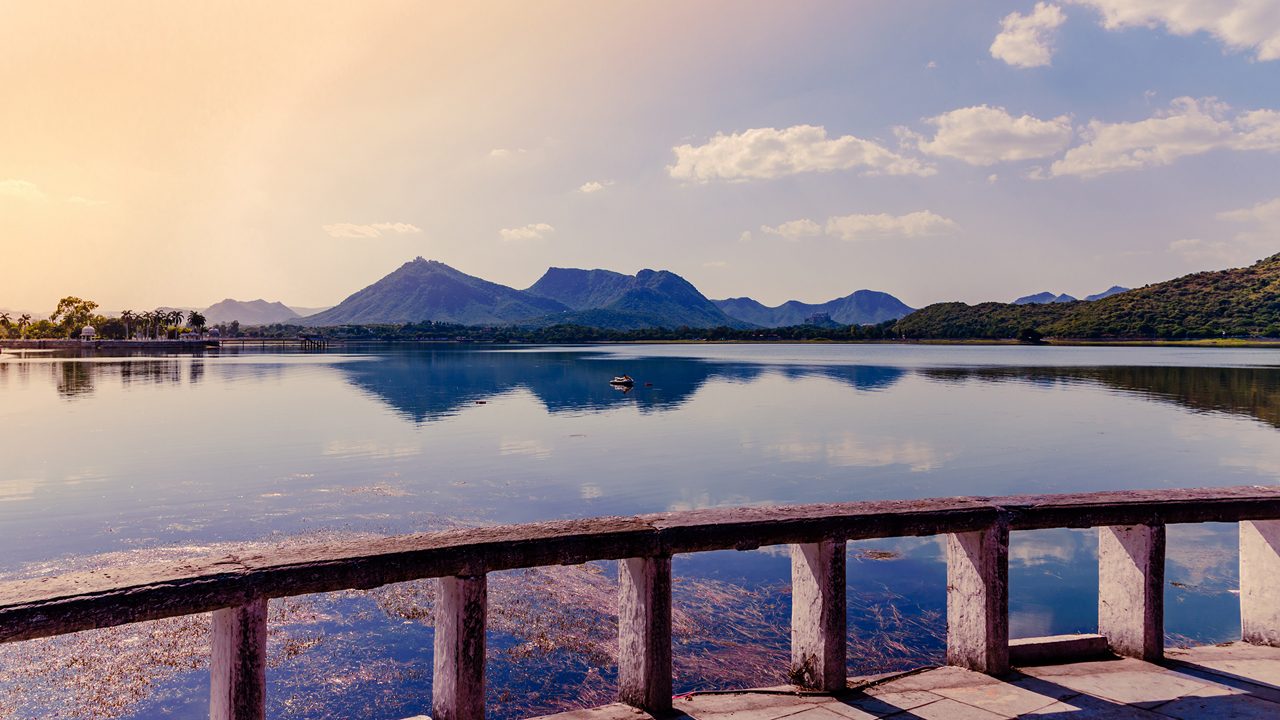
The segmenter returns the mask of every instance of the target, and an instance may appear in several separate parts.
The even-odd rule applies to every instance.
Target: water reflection
[[[1142,366],[1128,367],[1021,367],[929,368],[918,370],[923,375],[939,382],[983,381],[1028,383],[1048,387],[1068,383],[1084,383],[1099,385],[1152,400],[1172,403],[1196,411],[1225,413],[1252,418],[1280,428],[1280,370],[1268,368]]]
[[[0,364],[0,390],[12,387],[29,386],[34,382],[52,385],[60,397],[73,400],[90,396],[101,386],[112,384],[125,387],[140,385],[195,385],[203,381],[205,369],[203,360],[198,358],[163,357],[111,358],[56,358],[39,356],[35,358],[8,358]]]
[[[907,373],[901,368],[854,365],[836,366],[776,366],[708,361],[689,358],[640,358],[620,359],[606,355],[592,356],[577,352],[480,352],[447,348],[391,350],[377,362],[337,364],[348,382],[389,405],[406,418],[421,423],[450,417],[462,408],[521,388],[531,391],[550,413],[594,411],[632,404],[642,412],[670,411],[684,405],[705,383],[714,380],[748,383],[767,373],[778,373],[790,379],[821,377],[833,379],[859,390],[882,390],[890,387]],[[625,373],[638,379],[631,392],[621,392],[607,383],[608,378]]]

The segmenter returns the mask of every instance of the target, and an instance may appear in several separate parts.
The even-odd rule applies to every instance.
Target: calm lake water
[[[138,557],[157,547],[202,548],[320,533],[398,533],[456,526],[753,504],[1280,483],[1280,351],[1239,349],[832,345],[687,345],[511,348],[428,345],[383,347],[318,354],[211,353],[203,356],[59,357],[50,354],[0,355],[0,570],[10,577],[94,563],[95,556]],[[412,613],[386,612],[387,602],[352,595],[313,623],[317,640],[284,653],[271,670],[273,717],[402,717],[429,710],[430,628]],[[909,645],[894,657],[851,657],[851,671],[936,657],[945,572],[936,538],[853,543],[849,574],[851,631]],[[1015,532],[1011,545],[1011,624],[1014,637],[1096,629],[1095,535],[1090,531]],[[1199,525],[1170,528],[1166,627],[1172,642],[1217,642],[1237,634],[1235,527]],[[703,603],[712,587],[752,607],[753,638],[774,654],[785,648],[787,558],[766,550],[677,557],[675,573],[700,591],[676,602]],[[489,667],[494,717],[574,705],[574,693],[550,685],[608,688],[613,669],[568,647],[546,653],[512,652]],[[128,717],[200,717],[207,690],[204,670],[179,667],[115,713]],[[682,689],[735,681],[709,660],[719,648],[694,630],[677,654],[707,656],[677,668]],[[32,678],[7,674],[0,654],[0,690],[19,691],[8,708],[19,716],[41,717],[51,699],[29,691]],[[337,688],[323,673],[352,662],[392,663],[401,675],[347,679]],[[494,651],[527,646],[519,630],[496,630]],[[605,381],[625,372],[640,383],[629,393],[613,390]]]

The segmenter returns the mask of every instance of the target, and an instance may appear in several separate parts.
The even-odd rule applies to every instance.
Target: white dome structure
[[[90,325],[86,325],[80,332],[80,336],[82,340],[88,340],[96,337],[96,329]]]

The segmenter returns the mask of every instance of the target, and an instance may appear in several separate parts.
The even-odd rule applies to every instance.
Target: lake
[[[634,345],[575,347],[440,345],[373,346],[318,353],[213,352],[202,356],[61,357],[48,353],[0,354],[0,578],[314,538],[423,531],[468,525],[758,504],[1280,483],[1280,352],[1260,349],[863,345]],[[412,583],[369,593],[342,593],[273,603],[270,716],[399,718],[430,711],[431,583]],[[202,618],[190,618],[0,647],[0,716],[201,717],[208,692]],[[607,701],[612,691],[612,565],[500,574],[494,581],[489,675],[491,715],[503,718]],[[780,682],[786,659],[789,562],[781,548],[676,557],[677,689]],[[939,658],[945,581],[942,549],[935,537],[850,543],[850,672],[906,667]],[[1015,532],[1011,542],[1011,634],[1015,637],[1096,630],[1096,538],[1092,531]],[[1169,528],[1166,625],[1172,643],[1218,642],[1238,636],[1235,526],[1197,525]],[[624,372],[638,380],[625,394],[606,382]]]

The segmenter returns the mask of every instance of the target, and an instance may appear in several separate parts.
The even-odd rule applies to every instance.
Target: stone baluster
[[[825,540],[817,543],[795,544],[791,546],[792,585],[791,634],[792,659],[789,675],[794,683],[808,688],[831,692],[845,689],[846,682],[846,542]]]
[[[268,599],[259,598],[241,606],[220,609],[212,612],[210,719],[215,720],[263,720],[265,716],[266,682],[265,672],[266,664]]]
[[[1239,526],[1239,566],[1242,640],[1257,645],[1280,646],[1280,520],[1240,521]]]
[[[619,560],[619,599],[618,618],[619,640],[618,675],[620,701],[655,715],[669,712],[672,707],[671,557],[644,557]]]
[[[1166,537],[1164,524],[1108,526],[1098,528],[1098,557],[1099,577],[1098,622],[1099,633],[1107,638],[1109,648],[1116,654],[1151,661],[1161,660],[1164,647],[1163,612]]]
[[[1008,613],[1008,563],[1009,529],[1007,519],[1003,518],[982,530],[947,534],[947,664],[990,674],[1001,674],[1009,670]]]
[[[485,644],[487,601],[487,580],[485,575],[461,577],[445,577],[438,580],[436,606],[436,623],[434,639],[434,671],[432,685],[432,717],[436,720],[483,720],[485,712]]]

